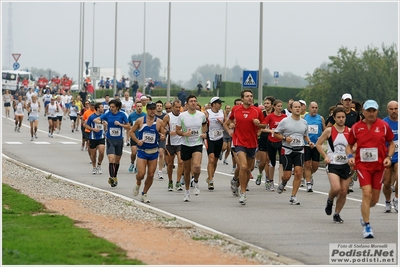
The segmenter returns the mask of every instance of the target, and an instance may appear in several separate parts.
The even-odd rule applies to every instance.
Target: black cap
[[[156,109],[156,103],[152,102],[148,102],[146,106],[146,109]]]

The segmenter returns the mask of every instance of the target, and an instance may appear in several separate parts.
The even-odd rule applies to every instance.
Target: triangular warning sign
[[[17,62],[21,55],[22,54],[12,54],[13,57],[16,62]]]
[[[141,62],[142,61],[132,61],[135,68],[137,69],[139,66]]]
[[[253,78],[251,74],[250,72],[244,83],[244,85],[256,85],[256,83]]]

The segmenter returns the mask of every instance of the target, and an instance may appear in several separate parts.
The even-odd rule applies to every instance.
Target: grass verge
[[[8,185],[2,184],[2,222],[3,226],[2,233],[2,264],[9,265],[68,265],[72,264],[77,265],[97,265],[101,264],[114,265],[130,264],[131,265],[143,265],[144,263],[138,260],[132,260],[126,257],[126,252],[114,244],[96,236],[86,229],[75,227],[73,220],[65,216],[55,214],[45,209],[43,205],[24,195],[19,193]]]

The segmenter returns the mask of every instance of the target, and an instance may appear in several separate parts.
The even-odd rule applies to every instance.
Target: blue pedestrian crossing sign
[[[14,70],[16,70],[20,68],[20,64],[18,62],[14,62],[13,65]]]
[[[243,76],[242,87],[245,88],[258,88],[258,71],[248,71],[244,70],[243,72]]]
[[[134,76],[136,76],[136,77],[140,75],[140,71],[136,69],[133,71]]]
[[[274,71],[274,78],[279,78],[279,72],[278,71]]]

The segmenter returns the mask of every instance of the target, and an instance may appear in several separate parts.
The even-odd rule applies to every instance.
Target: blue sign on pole
[[[258,71],[245,71],[247,70],[243,71],[243,76],[242,87],[245,88],[258,88]]]
[[[18,62],[14,62],[13,66],[14,70],[15,70],[19,69],[20,65]]]
[[[276,71],[274,73],[274,78],[279,78],[279,73],[280,72]]]
[[[136,70],[133,71],[134,76],[136,76],[136,77],[140,75],[140,71],[136,69]]]

